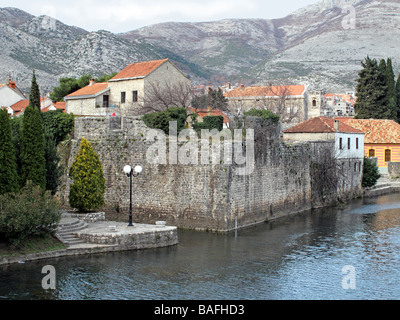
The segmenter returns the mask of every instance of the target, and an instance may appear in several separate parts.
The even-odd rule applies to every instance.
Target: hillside
[[[29,90],[32,68],[36,69],[39,83],[43,92],[51,91],[60,77],[71,76],[77,77],[89,72],[96,76],[120,70],[131,62],[169,57],[197,83],[224,81],[258,84],[283,79],[308,83],[325,90],[354,90],[354,82],[361,67],[360,62],[368,55],[375,58],[392,57],[396,74],[400,71],[400,51],[397,39],[400,35],[400,4],[398,0],[323,0],[299,10],[284,18],[271,20],[255,19],[227,19],[219,21],[198,23],[184,23],[174,22],[158,24],[116,35],[106,31],[89,32],[63,23],[47,16],[36,17],[16,8],[0,8],[0,40],[4,47],[0,54],[0,82],[5,82],[10,76],[17,81],[22,89]],[[355,15],[354,26],[349,28],[345,23],[353,11]]]

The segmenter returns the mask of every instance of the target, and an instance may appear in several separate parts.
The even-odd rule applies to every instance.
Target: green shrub
[[[102,165],[99,157],[92,147],[88,140],[82,138],[80,147],[72,165],[69,174],[74,181],[70,189],[69,200],[70,206],[84,212],[99,208],[104,205],[105,180]]]
[[[203,122],[197,122],[193,123],[193,128],[196,132],[201,133],[201,130],[204,129],[210,130],[217,129],[218,131],[222,131],[223,129],[223,124],[224,118],[221,116],[207,116],[203,118]]]
[[[366,188],[375,186],[377,182],[381,176],[379,172],[379,169],[376,163],[377,162],[375,162],[368,158],[364,158],[364,167],[363,172],[362,187]]]
[[[160,112],[149,113],[143,116],[142,118],[146,125],[151,128],[156,129],[160,129],[169,135],[169,121],[177,121],[178,133],[185,128],[187,116],[187,110],[184,108],[180,108],[172,107]]]
[[[38,186],[29,181],[22,189],[20,193],[11,193],[4,195],[0,195],[0,239],[11,243],[14,245],[18,245],[27,238],[33,236],[41,236],[47,234],[51,234],[55,232],[61,217],[61,213],[59,204],[52,196],[50,192],[45,192]]]
[[[44,130],[47,134],[51,134],[55,140],[57,145],[62,141],[66,139],[68,135],[72,133],[74,128],[74,118],[73,114],[69,114],[63,113],[60,109],[55,111],[42,112],[43,126]]]
[[[256,109],[252,109],[244,113],[244,115],[247,116],[260,117],[266,120],[271,120],[275,123],[279,122],[280,118],[279,115],[275,114],[269,110],[268,109],[264,110]]]

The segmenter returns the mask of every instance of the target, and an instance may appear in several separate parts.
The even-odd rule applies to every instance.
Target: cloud
[[[80,6],[82,9],[78,11],[69,6],[62,8],[63,15],[67,15],[69,21],[75,21],[75,24],[90,26],[103,26],[102,28],[107,29],[107,27],[113,31],[119,29],[123,26],[131,25],[132,29],[141,26],[168,21],[198,21],[218,19],[225,17],[229,17],[240,12],[247,11],[251,16],[251,11],[255,9],[256,3],[254,0],[247,0],[246,5],[240,0],[232,0],[228,2],[224,0],[189,1],[185,0],[159,1],[160,0],[134,1],[134,2],[125,0],[113,1],[99,1],[85,0],[85,6]]]

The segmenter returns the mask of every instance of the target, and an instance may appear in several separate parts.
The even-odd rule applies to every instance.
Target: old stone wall
[[[139,118],[117,118],[76,118],[75,137],[69,162],[70,166],[78,150],[80,137],[88,139],[99,155],[102,162],[107,186],[105,195],[107,219],[118,221],[128,221],[129,207],[129,179],[123,172],[124,165],[141,165],[144,169],[140,176],[133,178],[133,210],[134,222],[152,224],[159,220],[167,221],[168,225],[173,225],[183,228],[218,231],[227,231],[311,209],[313,204],[313,196],[311,167],[312,155],[319,146],[311,147],[309,143],[294,144],[290,145],[281,142],[280,136],[281,132],[279,125],[253,118],[248,118],[232,123],[232,128],[243,128],[243,136],[247,136],[246,130],[254,129],[254,169],[249,175],[237,175],[237,169],[242,167],[235,162],[228,164],[221,160],[218,164],[165,164],[150,164],[147,156],[149,148],[155,143],[146,141],[149,130]],[[60,194],[67,202],[71,180],[67,182]],[[249,150],[250,146],[243,142],[243,147]],[[177,147],[183,147],[181,142]]]
[[[388,171],[389,177],[393,179],[397,179],[400,178],[400,162],[389,162],[388,165]]]

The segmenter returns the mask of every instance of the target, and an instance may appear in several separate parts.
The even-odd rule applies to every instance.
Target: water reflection
[[[400,195],[391,195],[374,199],[354,201],[345,208],[330,208],[294,216],[286,219],[240,231],[236,234],[222,235],[184,231],[179,232],[179,245],[174,247],[144,251],[104,254],[87,257],[64,258],[1,268],[0,276],[0,299],[118,299],[146,300],[155,299],[312,299],[398,299],[400,295],[400,272],[397,267],[400,256]],[[41,287],[41,268],[47,264],[53,265],[57,272],[57,290],[46,292]],[[355,266],[356,270],[356,290],[344,290],[341,285],[343,277],[342,270],[345,265]]]

